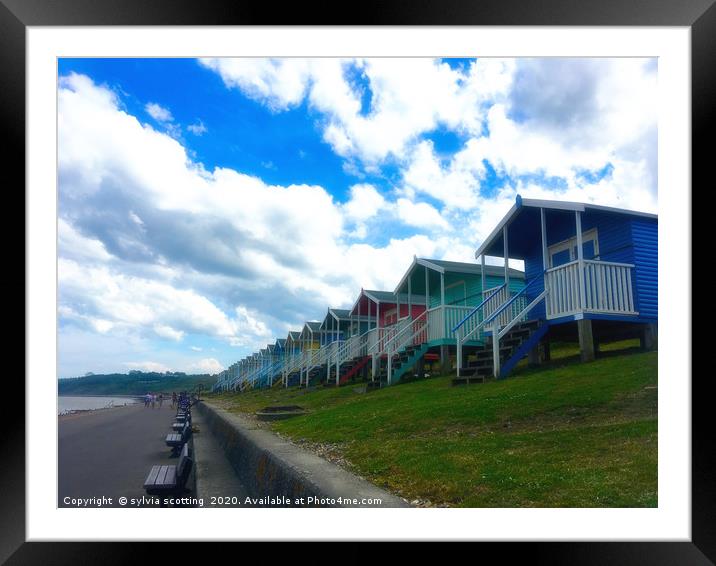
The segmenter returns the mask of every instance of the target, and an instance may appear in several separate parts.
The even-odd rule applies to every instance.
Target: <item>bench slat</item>
[[[147,478],[144,483],[145,488],[153,486],[156,482],[157,477],[162,466],[153,466]]]
[[[176,466],[170,465],[164,466],[154,466],[144,485],[145,489],[154,491],[159,490],[169,490],[175,488],[177,476],[176,471]]]
[[[176,487],[176,466],[168,466],[164,480],[164,485],[168,487]]]
[[[157,480],[155,484],[157,486],[165,486],[167,482],[166,481],[166,477],[169,467],[167,466],[162,466],[162,467],[159,474],[158,475]]]

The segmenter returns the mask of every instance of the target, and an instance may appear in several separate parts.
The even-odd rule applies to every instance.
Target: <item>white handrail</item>
[[[493,328],[493,374],[496,379],[500,376],[501,367],[501,363],[499,351],[499,343],[501,338],[505,335],[521,320],[525,317],[525,315],[550,294],[549,289],[544,289],[540,294],[510,320],[500,332],[497,319]]]
[[[341,341],[341,344],[337,350],[336,355],[336,362],[339,366],[346,360],[360,356],[360,352],[365,345],[366,347],[367,335],[376,329],[369,329],[362,334],[349,337],[347,340]]]
[[[477,315],[479,319],[478,323],[468,332],[462,336],[462,328],[457,329],[457,334],[458,358],[461,358],[460,351],[463,343],[467,341],[469,337],[483,328],[489,315],[485,316],[484,309],[491,303],[494,298],[498,297],[502,298],[501,302],[494,308],[491,309],[491,312],[495,312],[510,299],[509,292],[504,294],[500,290],[490,297],[481,305],[481,309],[475,312],[473,316]],[[460,361],[458,360],[458,366]]]
[[[390,386],[392,382],[392,360],[395,354],[396,354],[413,341],[415,337],[420,333],[426,333],[425,341],[427,341],[427,334],[429,330],[429,313],[436,311],[443,308],[442,304],[441,306],[426,310],[408,323],[390,340],[386,343],[384,351],[387,353],[387,381]],[[410,329],[413,329],[413,332],[407,334],[408,337],[398,341],[398,337]],[[415,328],[419,326],[417,330]]]
[[[424,311],[414,319],[413,319],[395,334],[385,345],[384,351],[388,352],[391,346],[396,342],[399,337],[409,329],[415,326],[424,316],[427,325],[428,315],[429,312],[437,310],[442,307],[435,307],[431,309]],[[418,331],[414,332],[407,340],[402,343],[404,344],[411,340],[420,332],[425,330],[425,327],[421,327]],[[394,351],[397,351],[401,347],[397,347]]]

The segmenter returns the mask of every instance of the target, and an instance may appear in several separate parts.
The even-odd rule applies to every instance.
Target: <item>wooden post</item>
[[[441,338],[447,338],[446,321],[446,317],[447,315],[445,305],[445,293],[444,274],[442,271],[440,274],[441,296],[441,300],[440,307],[442,312],[442,316],[440,317],[441,323],[442,328],[440,330],[440,334]],[[447,366],[446,357],[447,359],[447,354],[443,355],[443,349],[441,346],[441,363],[444,374]],[[447,350],[445,348],[445,353]]]
[[[425,302],[426,310],[429,310],[429,280],[428,269],[426,265],[425,268]]]
[[[509,299],[510,294],[509,289],[509,260],[508,237],[508,229],[506,225],[503,228],[504,260],[505,264],[504,269],[504,278],[506,293],[506,295]]]
[[[592,325],[592,321],[588,319],[582,319],[577,321],[581,358],[583,362],[591,361],[595,360],[594,341]]]
[[[457,369],[456,367],[457,377],[460,377],[461,373],[462,361],[462,328],[458,328],[456,335],[456,361]]]
[[[440,356],[441,372],[446,375],[450,370],[449,355],[449,349],[448,345],[440,345]]]
[[[408,316],[411,321],[412,319],[412,302],[411,285],[411,281],[412,275],[413,274],[409,273],[408,278]]]
[[[499,348],[499,328],[498,323],[496,318],[495,320],[492,329],[493,362],[493,374],[495,378],[499,378],[500,374],[501,364]]]
[[[579,299],[580,310],[584,311],[585,305],[585,287],[584,270],[583,247],[582,235],[581,216],[581,212],[577,211],[575,212],[576,226],[577,252],[578,263]]]
[[[485,261],[485,256],[483,253],[480,258],[481,260],[481,297],[483,301],[485,298],[486,284]]]
[[[401,316],[400,309],[400,289],[398,289],[398,291],[396,295],[396,310],[397,308],[396,317],[396,325],[399,320],[400,320]]]
[[[548,250],[546,232],[546,217],[544,208],[540,208],[541,239],[543,264],[543,269],[545,273],[549,266]],[[549,314],[551,309],[550,302],[551,301],[549,293],[545,297],[544,307],[545,305],[545,318]],[[543,285],[546,291],[547,287],[547,279],[546,272],[543,276]]]
[[[640,335],[640,346],[644,351],[658,350],[658,325],[653,323],[651,324],[645,324],[641,330]]]
[[[542,253],[543,259],[543,269],[545,270],[549,267],[547,246],[546,229],[546,221],[544,208],[540,208],[541,232]]]

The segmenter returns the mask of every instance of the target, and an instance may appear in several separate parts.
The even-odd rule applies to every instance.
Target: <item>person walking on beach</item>
[[[151,397],[151,406],[153,410],[155,408],[156,400],[156,394],[152,394]]]
[[[162,408],[163,400],[163,395],[161,392],[158,396],[158,402],[160,410]]]
[[[149,406],[151,398],[151,394],[148,392],[145,396],[144,400],[145,408]]]

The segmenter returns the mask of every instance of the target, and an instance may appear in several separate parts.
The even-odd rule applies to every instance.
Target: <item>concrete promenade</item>
[[[66,502],[66,497],[88,501],[88,507],[93,507],[92,498],[111,498],[111,503],[101,505],[108,507],[131,507],[133,497],[137,507],[156,506],[144,496],[143,483],[151,467],[158,464],[176,464],[178,459],[172,456],[164,441],[166,434],[170,432],[175,410],[171,408],[171,402],[165,402],[162,408],[146,408],[140,404],[59,417],[58,434],[59,469],[58,488],[58,507],[76,507],[82,505],[75,502]],[[202,427],[195,417],[195,423],[201,431],[194,435],[193,444],[196,462],[195,468],[201,476],[199,483],[222,495],[234,494],[243,498],[246,494],[222,451],[217,449],[210,432]],[[196,474],[192,473],[187,486],[193,487]],[[118,500],[121,496],[128,499],[127,505],[121,505]],[[207,494],[192,492],[189,496],[207,497]]]
[[[406,507],[407,502],[270,432],[261,428],[251,419],[201,403],[192,409],[194,433],[190,441],[190,452],[195,462],[187,483],[190,492],[182,495],[181,506],[206,507],[305,507]],[[178,459],[165,444],[165,437],[171,430],[175,410],[166,402],[162,408],[147,408],[142,404],[59,417],[59,507],[159,507],[159,497],[147,497],[142,486],[152,466],[178,464]]]

